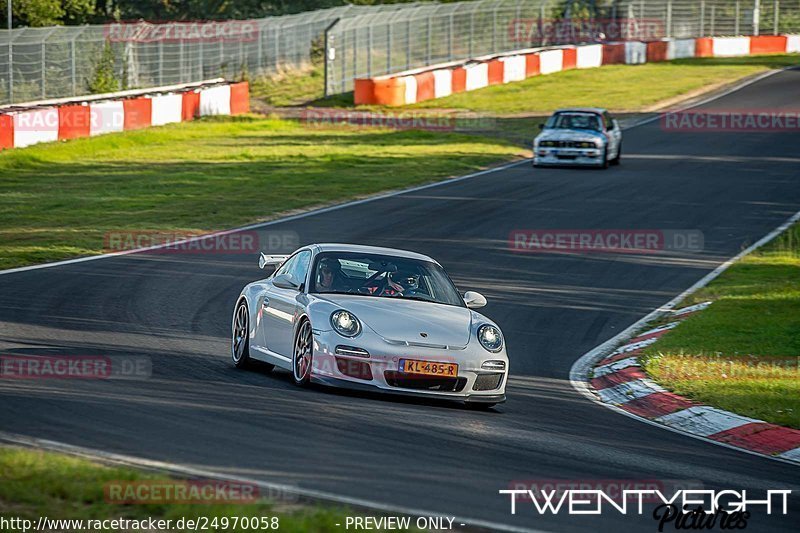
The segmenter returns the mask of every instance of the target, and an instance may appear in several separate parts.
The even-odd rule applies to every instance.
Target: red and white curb
[[[600,401],[631,414],[688,434],[725,444],[734,447],[800,464],[800,431],[750,418],[695,402],[666,390],[651,380],[641,368],[638,360],[643,348],[652,344],[686,318],[709,306],[710,301],[669,312],[674,321],[641,333],[597,362],[590,372],[589,386]]]

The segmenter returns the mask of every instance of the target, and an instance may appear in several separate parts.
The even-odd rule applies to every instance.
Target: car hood
[[[594,130],[568,129],[561,129],[557,130],[548,130],[540,133],[537,139],[538,141],[546,140],[575,141],[587,141],[604,140],[605,136],[602,132],[598,132]]]
[[[350,295],[333,295],[327,294],[322,298],[356,315],[365,327],[369,328],[389,343],[436,347],[463,348],[469,343],[472,322],[472,313],[465,307],[404,299]],[[428,335],[423,338],[422,333]]]

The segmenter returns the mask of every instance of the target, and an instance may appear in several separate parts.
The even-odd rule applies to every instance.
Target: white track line
[[[15,445],[57,452],[115,464],[159,471],[185,477],[211,479],[250,484],[271,491],[293,494],[303,497],[333,503],[377,510],[384,512],[393,512],[411,516],[442,516],[453,517],[453,514],[389,505],[364,499],[347,497],[332,493],[261,481],[239,476],[231,476],[208,470],[204,470],[178,464],[152,460],[71,445],[55,441],[34,438],[0,431],[0,440]],[[483,520],[454,516],[454,525],[463,523],[467,526],[514,533],[547,533],[543,530],[523,528]]]

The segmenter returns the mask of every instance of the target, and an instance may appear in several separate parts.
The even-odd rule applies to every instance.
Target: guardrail
[[[218,79],[186,85],[156,88],[145,91],[129,91],[86,98],[33,102],[23,105],[7,106],[0,110],[0,149],[19,148],[39,143],[94,136],[192,120],[197,117],[215,115],[233,115],[249,112],[249,86],[247,82],[230,83]]]

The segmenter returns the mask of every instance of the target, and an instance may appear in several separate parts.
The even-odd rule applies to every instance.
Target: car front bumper
[[[533,165],[549,165],[553,166],[562,165],[603,166],[604,151],[601,147],[588,149],[578,148],[565,149],[561,148],[539,148],[534,151]]]
[[[499,403],[505,401],[505,391],[508,374],[508,360],[504,348],[498,353],[488,352],[473,339],[465,349],[446,349],[434,347],[391,344],[374,334],[363,334],[355,339],[347,339],[332,331],[314,331],[314,350],[311,379],[315,382],[338,387],[472,403]],[[400,372],[400,359],[412,359],[429,362],[458,364],[458,374],[452,377],[424,376]],[[350,356],[336,353],[336,346],[356,347],[368,351],[369,357]],[[481,368],[486,361],[502,361],[506,364],[504,370],[492,370]]]

